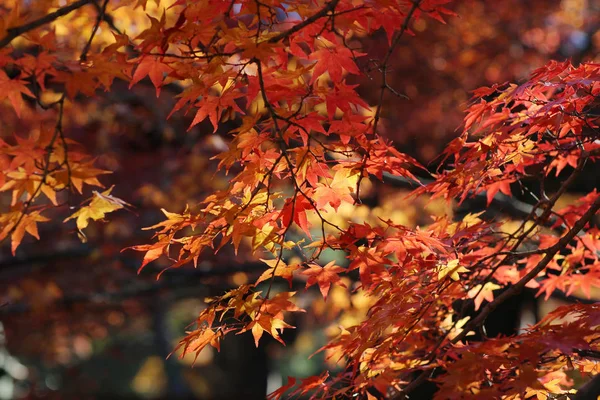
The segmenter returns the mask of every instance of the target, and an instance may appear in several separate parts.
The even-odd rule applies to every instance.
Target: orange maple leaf
[[[149,77],[156,89],[156,96],[159,97],[164,78],[164,74],[168,74],[174,69],[153,57],[145,57],[138,65],[130,84],[129,89],[131,87],[147,76]]]
[[[346,271],[344,268],[335,265],[335,261],[331,261],[323,267],[316,264],[310,264],[309,269],[302,272],[305,275],[309,276],[306,286],[307,288],[317,283],[324,299],[326,299],[330,288],[333,283],[343,287],[347,287],[342,283],[338,273]]]
[[[277,259],[268,260],[260,259],[269,266],[269,269],[265,270],[257,280],[254,285],[258,285],[259,283],[272,278],[272,277],[279,276],[287,280],[291,289],[292,284],[293,274],[301,266],[297,265],[287,265],[284,261]]]
[[[39,240],[39,235],[37,225],[38,222],[46,222],[51,220],[41,215],[39,211],[34,211],[24,215],[21,205],[9,213],[4,214],[0,214],[0,241],[4,240],[9,234],[11,237],[11,251],[14,256],[26,232]]]
[[[23,103],[22,94],[26,95],[33,98],[36,96],[25,86],[25,81],[18,79],[10,79],[4,71],[0,69],[0,100],[7,98],[9,99],[18,117],[20,118]]]

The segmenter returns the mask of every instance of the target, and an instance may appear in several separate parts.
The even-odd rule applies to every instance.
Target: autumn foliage
[[[56,218],[85,242],[88,226],[134,207],[112,194],[110,171],[98,167],[89,150],[69,137],[68,131],[87,101],[126,81],[130,90],[149,79],[157,95],[176,97],[169,116],[190,115],[189,130],[204,123],[208,134],[226,138],[216,157],[219,171],[228,173],[228,183],[179,213],[164,209],[164,219],[149,228],[154,240],[125,249],[140,255],[140,271],[158,258],[170,262],[163,273],[175,268],[194,268],[206,257],[228,248],[263,261],[264,267],[256,279],[208,300],[177,349],[196,356],[207,346],[219,348],[224,337],[248,332],[259,347],[266,334],[283,343],[282,331],[292,328],[288,315],[304,311],[296,300],[299,280],[306,289],[315,286],[326,301],[334,289],[364,295],[369,305],[365,316],[353,324],[341,325],[321,350],[342,369],[303,379],[292,378],[270,398],[309,394],[315,398],[349,396],[403,398],[429,379],[438,385],[437,398],[546,398],[551,394],[575,393],[566,374],[573,370],[592,375],[598,372],[600,308],[596,303],[563,306],[513,337],[486,337],[484,325],[488,315],[501,304],[527,288],[546,298],[557,292],[587,296],[600,285],[599,192],[582,193],[571,205],[562,200],[574,181],[600,158],[600,64],[553,61],[533,71],[525,83],[499,83],[475,90],[467,106],[463,127],[429,169],[398,149],[384,134],[390,98],[406,98],[388,80],[394,54],[419,34],[412,28],[419,20],[443,24],[456,17],[451,0],[324,0],[306,1],[254,0],[177,0],[161,14],[146,12],[146,0],[83,0],[63,2],[13,2],[0,8],[0,95],[7,127],[0,143],[0,191],[11,197],[0,215],[0,239],[10,241],[13,255],[27,234],[39,240],[38,227]],[[355,218],[340,211],[358,208],[375,185],[401,181],[415,186],[405,201],[444,199],[448,212],[434,214],[425,225],[410,226],[383,216]],[[525,193],[528,201],[518,223],[510,225],[484,208],[457,218],[451,208],[482,196],[488,206],[499,201],[509,204],[516,193]],[[135,28],[138,20],[148,22],[144,30],[119,29],[116,14],[127,11]],[[368,74],[376,93],[374,102],[361,95],[360,78]],[[368,40],[377,34],[386,44],[386,53],[373,55]],[[81,27],[85,40],[73,41],[66,33]],[[344,255],[345,263],[322,257],[327,252]],[[273,285],[281,280],[291,290],[282,292]],[[560,183],[547,189],[545,182],[551,177]]]

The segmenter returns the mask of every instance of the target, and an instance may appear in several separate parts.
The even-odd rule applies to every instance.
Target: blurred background
[[[123,248],[150,242],[151,232],[140,229],[163,220],[160,207],[177,213],[215,189],[225,188],[228,179],[209,158],[226,147],[227,133],[237,122],[225,121],[215,135],[207,121],[186,132],[192,117],[179,112],[166,121],[179,89],[166,85],[158,99],[151,83],[144,81],[129,91],[127,82],[115,82],[113,91],[88,98],[84,93],[66,110],[65,133],[98,157],[97,166],[115,173],[100,180],[108,187],[115,184],[114,195],[134,205],[131,210],[111,214],[109,223],[91,223],[82,242],[71,225],[60,225],[61,217],[40,226],[40,242],[27,237],[13,258],[7,242],[0,249],[0,399],[36,398],[63,399],[123,398],[258,399],[281,386],[288,375],[306,376],[320,373],[325,366],[325,354],[308,357],[324,344],[333,318],[341,325],[362,319],[369,304],[360,292],[350,295],[333,287],[326,304],[317,292],[303,291],[304,281],[292,282],[301,291],[300,306],[312,309],[289,322],[298,328],[284,331],[285,346],[265,337],[257,350],[250,334],[225,338],[220,354],[207,346],[191,368],[192,360],[170,353],[203,306],[203,299],[258,278],[265,265],[243,254],[235,256],[228,249],[202,261],[197,269],[188,266],[156,276],[168,264],[157,261],[138,274],[142,254]],[[415,37],[405,37],[394,58],[389,84],[409,99],[388,96],[383,109],[383,132],[401,149],[433,169],[438,152],[457,134],[473,88],[508,81],[522,81],[532,70],[552,59],[597,60],[600,46],[600,0],[506,0],[500,1],[462,0],[450,6],[460,17],[450,18],[446,26],[432,20],[420,20],[414,25]],[[363,218],[384,215],[406,225],[426,224],[431,213],[450,212],[445,204],[406,201],[402,196],[410,187],[373,183],[367,201],[357,209],[339,208],[339,218]],[[530,298],[521,297],[495,316],[497,332],[510,331],[544,313]],[[82,48],[95,15],[94,9],[82,9],[75,15],[53,24],[58,37]],[[134,36],[150,23],[143,10],[130,14],[110,1],[108,11],[115,25]],[[31,130],[27,116],[17,120],[7,101],[0,104],[0,139]],[[371,105],[377,102],[378,74],[366,60],[360,66],[366,74],[355,82],[361,84],[360,92]],[[388,49],[385,33],[354,38],[376,58]],[[598,180],[598,172],[591,172],[573,188],[581,193],[592,189]],[[161,15],[168,1],[148,2],[146,11],[152,15]],[[109,27],[102,25],[98,41],[113,42]],[[9,206],[11,197],[0,192],[0,206]],[[81,38],[68,37],[74,26],[81,26]],[[556,299],[547,308],[566,300]]]

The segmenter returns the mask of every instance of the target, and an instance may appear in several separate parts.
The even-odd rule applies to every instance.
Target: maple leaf
[[[290,226],[292,220],[305,232],[308,237],[311,237],[310,230],[310,225],[307,218],[306,212],[313,209],[313,206],[305,196],[300,195],[293,199],[288,200],[282,209],[281,214],[283,227],[286,228]]]
[[[494,300],[493,291],[501,288],[501,286],[496,284],[492,282],[486,282],[482,289],[482,285],[478,285],[472,288],[468,293],[469,297],[473,298],[474,296],[475,311],[479,310],[480,307],[484,299],[485,301],[491,302]],[[460,272],[469,272],[466,268],[465,270]],[[454,272],[457,274],[458,271]]]
[[[323,209],[328,204],[332,206],[336,212],[342,202],[354,203],[354,201],[350,193],[353,191],[356,186],[356,182],[358,181],[358,173],[345,168],[337,168],[334,176],[330,184],[319,183],[315,190],[316,204],[319,209]]]
[[[25,86],[25,81],[18,79],[10,79],[4,70],[0,69],[0,100],[7,98],[9,99],[18,117],[20,117],[23,104],[22,93],[30,97],[35,98],[34,94]]]
[[[579,288],[588,299],[592,299],[592,287],[600,288],[600,271],[596,270],[592,270],[586,274],[571,275],[569,280],[571,284],[570,288],[566,293],[567,296],[571,296],[575,290]]]
[[[486,185],[487,192],[486,197],[488,206],[490,205],[495,195],[499,191],[508,196],[512,196],[511,195],[510,183],[514,181],[511,179],[504,179],[506,180],[501,180],[488,185]]]
[[[452,339],[463,332],[463,328],[468,321],[470,320],[470,316],[465,317],[456,321],[453,321],[453,316],[450,314],[448,314],[445,319],[441,322],[440,327],[443,329],[448,330],[448,338]],[[472,332],[468,332],[466,336],[472,336],[476,333]]]
[[[145,252],[143,260],[141,265],[138,269],[137,273],[140,274],[144,267],[149,263],[157,259],[163,255],[163,254],[167,254],[170,243],[168,236],[166,241],[160,241],[152,244],[133,246],[129,248],[133,250]]]
[[[235,111],[244,114],[235,101],[236,98],[241,97],[241,95],[232,90],[228,90],[219,96],[213,96],[209,95],[204,97],[195,104],[199,108],[193,120],[188,129],[188,131],[194,126],[201,122],[208,117],[214,129],[213,133],[217,131],[219,121],[224,111],[230,107]]]
[[[27,233],[39,240],[40,239],[37,227],[37,222],[46,222],[51,220],[41,215],[39,211],[35,211],[23,214],[23,208],[17,205],[10,213],[0,214],[0,225],[1,229],[0,234],[0,241],[4,240],[10,233],[11,237],[11,251],[14,256],[26,232]]]
[[[325,371],[319,376],[315,376],[301,379],[301,384],[299,388],[300,394],[304,394],[311,390],[324,384],[324,382],[329,378],[329,372]]]
[[[173,230],[182,229],[186,227],[194,224],[194,220],[186,207],[186,210],[181,214],[173,213],[164,209],[160,209],[167,218],[167,219],[156,224],[152,226],[143,228],[143,230],[160,229],[158,233],[166,233]]]
[[[63,169],[53,174],[54,178],[62,185],[67,186],[70,182],[73,186],[80,194],[83,193],[83,184],[99,187],[104,187],[98,179],[98,175],[109,174],[112,172],[93,167],[94,160],[86,162],[75,163],[68,169]]]
[[[45,152],[39,142],[39,138],[33,135],[26,139],[22,138],[19,136],[15,135],[16,145],[8,147],[3,151],[14,157],[13,158],[10,163],[11,170],[22,166],[27,174],[33,174],[42,159],[43,159]]]
[[[198,357],[203,349],[208,345],[210,345],[220,351],[220,341],[222,336],[219,331],[216,331],[209,327],[205,327],[194,331],[186,332],[188,336],[181,342],[178,345],[173,351],[174,352],[183,346],[183,349],[180,358],[184,357],[188,354],[195,353],[192,365],[196,362]]]
[[[280,400],[286,392],[296,385],[297,380],[293,377],[288,377],[287,384],[283,385],[278,389],[272,392],[267,395],[267,400]]]
[[[95,93],[98,86],[93,75],[85,71],[72,71],[69,74],[65,73],[59,74],[59,79],[64,82],[67,95],[71,99],[75,99],[76,93],[81,93],[91,98]]]
[[[332,284],[336,284],[343,287],[346,287],[339,276],[338,273],[346,271],[344,268],[335,265],[335,261],[332,261],[322,267],[317,264],[309,264],[309,268],[301,273],[308,276],[306,287],[307,288],[317,283],[324,299],[326,300],[329,290]]]
[[[541,389],[537,389],[531,388],[528,387],[525,393],[526,398],[532,398],[534,397],[534,395],[537,400],[545,400],[549,399],[549,398],[552,393],[546,389],[545,388]]]
[[[318,132],[326,134],[326,132],[322,124],[324,118],[317,113],[310,113],[300,118],[296,118],[294,128],[298,126],[298,131],[301,136],[304,146],[308,146],[308,135],[312,131]]]
[[[297,292],[282,292],[277,294],[270,299],[266,299],[262,304],[263,309],[269,314],[276,316],[283,316],[282,312],[302,312],[306,311],[300,308],[290,300]]]
[[[169,114],[168,113],[167,119],[170,119],[173,114],[178,111],[182,108],[188,103],[192,102],[196,102],[198,98],[206,95],[207,89],[202,85],[192,85],[192,86],[185,88],[183,92],[175,96],[179,98],[179,99],[173,107]]]
[[[145,77],[148,76],[152,82],[156,89],[156,97],[159,97],[165,74],[169,74],[174,69],[154,57],[144,57],[137,67],[130,84],[130,88]]]
[[[281,331],[286,328],[294,328],[281,319],[272,317],[272,316],[265,313],[260,313],[257,318],[245,327],[240,333],[250,329],[254,338],[256,347],[258,347],[260,339],[265,331],[271,335],[276,340],[282,344],[285,344],[281,338],[278,331]]]
[[[326,108],[329,119],[334,123],[334,118],[338,107],[344,114],[343,122],[335,123],[328,131],[337,130],[342,136],[346,130],[351,132],[356,130],[365,129],[364,121],[368,118],[361,115],[355,115],[352,111],[353,107],[359,106],[368,111],[369,105],[362,98],[357,95],[355,89],[359,85],[347,85],[343,82],[335,85],[334,90],[327,90],[324,95],[326,104]]]
[[[320,76],[327,71],[334,82],[340,82],[342,79],[342,69],[343,69],[352,74],[360,75],[360,71],[353,60],[354,57],[358,57],[365,54],[356,52],[353,55],[352,51],[345,47],[333,47],[317,50],[309,56],[309,59],[317,61],[314,67],[311,80],[311,84],[315,82]]]
[[[279,259],[272,259],[270,260],[260,259],[270,267],[262,273],[255,283],[257,286],[259,283],[272,278],[276,276],[280,276],[288,281],[290,289],[292,285],[293,273],[301,267],[297,264],[293,265],[288,265],[283,261]]]
[[[559,275],[548,275],[541,283],[538,291],[535,296],[538,296],[543,293],[545,293],[544,300],[548,300],[550,297],[556,290],[565,291],[565,287],[568,282]]]
[[[81,208],[63,221],[64,222],[72,219],[76,219],[76,224],[80,234],[88,225],[90,220],[98,221],[104,218],[106,214],[131,205],[111,195],[112,187],[101,193],[93,190],[93,196],[89,205],[81,207]]]
[[[468,130],[471,126],[482,118],[484,114],[490,110],[488,103],[482,100],[480,103],[472,105],[467,111],[469,113],[465,119],[465,130]]]
[[[460,279],[459,273],[466,272],[470,271],[466,268],[459,265],[459,259],[454,259],[444,264],[440,264],[438,267],[438,279],[441,280],[448,275],[452,280],[457,281]]]
[[[6,177],[10,178],[5,184],[0,187],[0,191],[4,191],[12,189],[13,199],[11,204],[15,205],[19,199],[25,194],[28,201],[32,198],[33,195],[40,192],[44,194],[55,206],[58,205],[56,194],[57,184],[56,180],[48,174],[42,182],[42,176],[29,174],[25,172],[21,167],[16,171],[7,172]]]

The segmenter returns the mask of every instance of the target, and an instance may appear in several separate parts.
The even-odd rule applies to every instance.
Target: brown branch
[[[335,8],[339,2],[339,0],[332,0],[322,9],[318,12],[305,20],[289,29],[273,37],[268,40],[269,43],[276,43],[282,40],[299,31],[305,27],[328,15],[328,13],[332,12]]]
[[[600,197],[598,197],[590,207],[565,235],[555,244],[544,250],[545,254],[544,258],[528,273],[515,284],[511,286],[504,292],[493,300],[493,302],[487,304],[477,316],[464,326],[462,332],[452,339],[450,343],[454,344],[464,339],[468,333],[484,323],[487,317],[501,304],[522,291],[528,282],[535,278],[542,270],[544,270],[557,253],[562,249],[589,223],[600,208]],[[423,371],[420,375],[395,396],[391,399],[405,399],[406,395],[428,379],[427,371]]]
[[[528,203],[506,195],[500,192],[496,193],[489,205],[487,203],[487,191],[483,191],[476,194],[472,197],[468,197],[460,206],[467,210],[484,207],[486,211],[491,210],[504,213],[516,218],[525,218],[530,217],[533,212],[538,219],[542,214],[542,210],[534,210],[534,206]],[[427,185],[433,182],[433,180],[418,177],[417,181],[408,178],[397,176],[384,172],[383,177],[383,183],[392,187],[400,188],[413,189],[422,185]],[[543,226],[551,226],[557,221],[551,217]]]
[[[591,220],[600,208],[600,197],[598,197],[590,207],[565,235],[555,244],[544,250],[545,254],[544,258],[528,273],[515,284],[510,287],[492,302],[487,304],[478,315],[465,326],[463,331],[452,340],[453,344],[465,338],[469,331],[483,323],[489,314],[505,301],[521,292],[527,283],[536,277],[552,260],[556,254],[568,244]]]
[[[23,34],[40,27],[70,13],[71,12],[82,7],[87,4],[91,3],[95,0],[79,0],[75,2],[59,9],[27,24],[7,29],[8,34],[4,38],[0,40],[0,50],[11,43],[14,39]]]
[[[596,400],[598,397],[598,393],[600,393],[600,374],[597,374],[589,381],[580,388],[578,389],[576,394],[573,400]]]
[[[93,39],[96,34],[101,22],[105,20],[106,9],[108,4],[109,0],[104,0],[102,7],[98,7],[97,8],[98,15],[97,16],[96,22],[93,28],[89,38],[81,53],[80,57],[80,61],[87,61],[87,55],[91,47]],[[94,0],[94,6],[99,6],[98,5]]]
[[[116,26],[114,22],[114,18],[104,9],[102,13],[103,7],[95,0],[93,0],[93,4],[99,14],[102,14],[102,20],[106,22],[113,31],[119,34],[122,34],[122,31]]]

